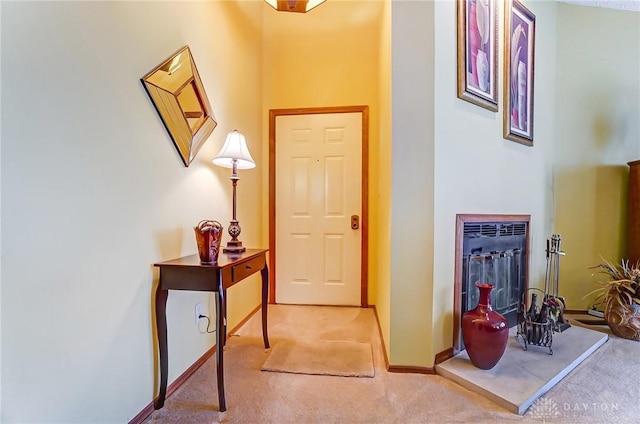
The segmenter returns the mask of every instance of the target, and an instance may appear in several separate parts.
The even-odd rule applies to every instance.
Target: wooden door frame
[[[362,119],[362,147],[361,216],[361,291],[360,301],[362,307],[368,307],[368,177],[369,161],[368,157],[369,133],[369,106],[338,106],[336,107],[296,108],[288,109],[269,109],[269,116],[269,240],[269,264],[271,277],[269,284],[269,303],[275,304],[276,272],[276,197],[276,120],[277,116],[320,114],[347,113],[361,113]]]

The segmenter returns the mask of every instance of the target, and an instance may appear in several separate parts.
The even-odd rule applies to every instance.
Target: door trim
[[[269,239],[269,264],[271,277],[269,284],[269,303],[275,303],[276,276],[276,224],[275,220],[276,208],[276,183],[275,179],[276,159],[276,120],[277,116],[335,113],[361,113],[362,119],[362,203],[361,208],[362,212],[361,223],[361,294],[360,299],[362,307],[368,307],[368,210],[369,128],[369,106],[338,106],[335,107],[297,108],[287,109],[269,109],[269,116]]]

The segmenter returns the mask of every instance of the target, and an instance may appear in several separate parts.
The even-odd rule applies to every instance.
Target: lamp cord
[[[207,319],[207,325],[206,332],[209,333],[214,333],[216,330],[209,331],[210,324],[210,320],[208,316],[200,314],[198,318],[200,319],[203,318]]]

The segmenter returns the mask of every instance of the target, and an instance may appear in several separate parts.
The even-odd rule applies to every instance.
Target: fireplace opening
[[[479,282],[494,284],[491,299],[492,307],[507,319],[509,327],[517,325],[517,310],[527,287],[528,242],[529,216],[473,215],[458,215],[458,222],[456,240],[456,271],[454,313],[456,319],[454,334],[454,350],[459,351],[464,350],[460,327],[460,320],[463,313],[476,308],[480,290],[474,285]]]

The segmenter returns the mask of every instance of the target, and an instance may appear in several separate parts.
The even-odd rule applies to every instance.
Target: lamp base
[[[223,252],[226,253],[241,253],[247,250],[246,249],[246,248],[242,246],[242,242],[238,240],[230,240],[232,241],[228,241],[226,247],[223,248]]]

